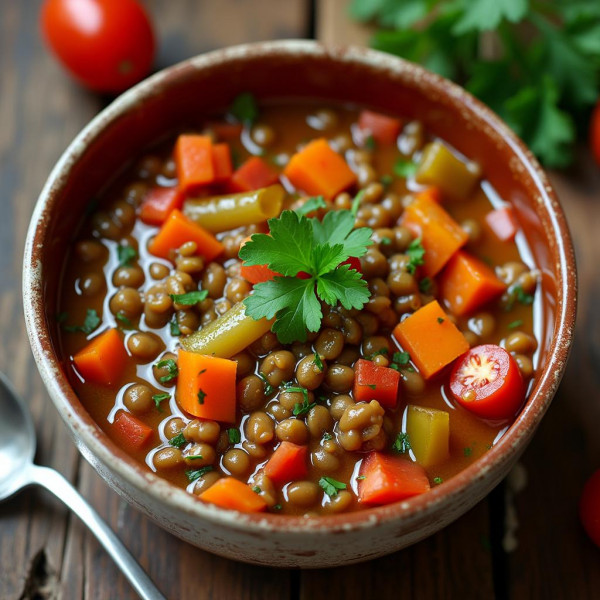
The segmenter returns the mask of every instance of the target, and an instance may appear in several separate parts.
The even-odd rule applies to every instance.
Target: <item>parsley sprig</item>
[[[324,476],[319,479],[319,485],[328,496],[332,497],[337,495],[339,490],[345,490],[348,484],[338,481],[331,477]]]
[[[283,276],[254,286],[254,293],[244,300],[247,314],[256,320],[277,317],[271,329],[282,343],[306,340],[307,331],[315,332],[319,330],[323,316],[320,300],[334,307],[339,303],[346,309],[356,308],[361,309],[368,300],[370,295],[366,281],[362,279],[361,274],[342,263],[349,258],[363,256],[371,242],[372,229],[365,227],[354,229],[355,216],[353,211],[343,210],[329,211],[321,221],[287,210],[278,218],[269,220],[270,235],[256,234],[240,249],[240,258],[248,265],[266,265]],[[296,276],[301,272],[309,274],[308,279],[301,279]]]

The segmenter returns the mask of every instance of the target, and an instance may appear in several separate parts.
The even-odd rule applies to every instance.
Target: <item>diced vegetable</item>
[[[143,222],[150,225],[162,225],[172,211],[180,208],[183,202],[184,196],[180,189],[176,187],[165,188],[163,187],[155,187],[150,190],[148,194],[144,199],[140,209],[140,217]]]
[[[207,130],[214,134],[215,138],[220,141],[230,141],[239,140],[241,134],[244,126],[240,123],[229,123],[221,121],[216,121],[207,123]]]
[[[525,386],[518,365],[515,360],[505,349],[493,344],[487,344],[472,348],[455,363],[450,378],[450,390],[454,398],[462,407],[483,418],[494,419],[504,419],[513,418],[525,399]]]
[[[347,265],[353,270],[357,271],[357,272],[362,274],[360,259],[356,257],[349,257],[349,258],[340,264],[339,266],[346,265]]]
[[[236,378],[237,362],[227,359],[204,355],[179,349],[178,358],[178,377],[176,393],[176,400],[183,410],[197,417],[231,423],[235,421],[236,407]]]
[[[580,520],[586,532],[592,541],[600,548],[600,469],[598,469],[588,480],[584,486],[581,497],[579,507]]]
[[[379,113],[367,110],[364,110],[360,113],[358,121],[359,127],[365,133],[371,135],[376,142],[382,145],[394,145],[400,132],[402,125],[402,120]]]
[[[400,378],[400,374],[397,370],[387,367],[380,366],[369,360],[359,359],[355,364],[355,375],[353,391],[355,400],[358,402],[376,400],[385,408],[395,408],[398,398],[398,393]]]
[[[499,240],[505,242],[513,240],[518,230],[518,224],[512,208],[509,206],[505,206],[489,212],[485,217],[485,221],[490,229]]]
[[[473,312],[505,291],[506,286],[485,263],[464,251],[459,251],[451,259],[446,266],[440,278],[440,294],[446,304],[454,314],[461,316]]]
[[[184,243],[191,241],[197,243],[197,254],[203,256],[207,261],[211,261],[223,252],[224,246],[213,235],[189,219],[176,208],[170,214],[157,234],[148,245],[148,250],[152,254],[169,260],[171,251],[178,249]]]
[[[462,354],[469,350],[469,345],[464,336],[450,320],[437,301],[434,300],[421,308],[398,324],[393,331],[393,335],[408,353],[425,379],[430,378]]]
[[[273,320],[262,319],[255,320],[246,315],[243,302],[239,302],[218,318],[200,330],[181,340],[182,347],[189,352],[217,356],[223,358],[229,358],[240,352],[270,330]]]
[[[431,488],[426,472],[420,465],[405,458],[385,455],[378,452],[372,452],[363,460],[360,470],[358,489],[360,503],[379,505],[387,504],[426,492]]]
[[[222,183],[228,181],[232,175],[233,171],[230,149],[229,145],[225,143],[214,144],[212,150],[212,154],[214,174],[214,183]]]
[[[271,218],[279,216],[282,208],[285,191],[281,185],[276,184],[250,192],[244,192],[198,199],[187,199],[184,205],[184,214],[208,231],[215,233],[231,230],[240,227],[263,222]]]
[[[276,485],[282,485],[291,481],[300,480],[306,476],[307,472],[307,457],[308,447],[295,444],[284,440],[280,444],[264,467],[264,472]]]
[[[239,192],[244,192],[257,190],[271,186],[279,182],[279,173],[261,158],[254,155],[241,165],[233,174],[231,178],[231,190]]]
[[[112,433],[118,444],[122,448],[126,451],[133,452],[141,450],[152,436],[152,429],[131,414],[124,411],[119,411],[116,416],[111,426]]]
[[[355,184],[357,179],[355,174],[346,163],[344,159],[332,149],[324,138],[320,138],[309,143],[300,151],[293,155],[285,169],[284,174],[294,187],[311,195],[317,196],[321,195],[329,199]]]
[[[200,499],[206,502],[214,504],[223,508],[236,510],[247,513],[261,512],[267,507],[266,503],[262,497],[251,489],[250,486],[232,477],[226,477],[218,480],[199,496]]]
[[[449,457],[449,412],[413,405],[408,405],[407,410],[406,431],[410,440],[411,447],[418,462],[425,468],[442,463]]]
[[[106,385],[111,385],[118,381],[127,363],[128,357],[120,334],[117,329],[113,328],[97,336],[73,357],[73,361],[78,372],[85,380]]]
[[[463,199],[471,192],[480,177],[480,168],[474,163],[470,162],[466,163],[457,157],[441,141],[435,141],[425,146],[415,178],[418,183],[439,187],[444,193],[454,198]]]
[[[425,250],[423,270],[426,275],[430,277],[435,276],[444,266],[459,248],[463,246],[468,240],[468,235],[442,207],[427,194],[421,194],[417,195],[412,203],[405,209],[401,223],[408,228],[417,236],[421,238],[422,245]]]
[[[192,192],[205,185],[212,183],[215,178],[215,171],[213,161],[213,147],[211,138],[209,136],[197,135],[184,135],[179,136],[175,145],[174,155],[179,183],[180,189],[186,193]]]

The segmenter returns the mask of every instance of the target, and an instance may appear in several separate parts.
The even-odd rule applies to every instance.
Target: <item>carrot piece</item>
[[[443,267],[457,250],[467,242],[469,236],[444,209],[428,194],[421,193],[417,195],[412,203],[405,209],[401,223],[408,228],[416,235],[420,237],[425,250],[423,270],[426,275],[430,277],[435,276]]]
[[[209,262],[224,251],[224,246],[211,234],[185,216],[178,209],[174,209],[169,215],[156,236],[152,239],[147,248],[151,254],[167,259],[169,258],[170,251],[179,248],[183,243],[191,241],[196,242],[197,246],[197,254],[201,255]]]
[[[195,135],[189,135],[185,134],[179,136],[175,144],[174,155],[179,183],[180,189],[187,193],[204,185],[212,183],[215,175],[213,163],[213,150],[212,141],[209,136]]]
[[[229,180],[233,172],[230,150],[229,144],[224,143],[214,144],[212,150],[212,154],[214,173],[214,183],[222,183]]]
[[[441,189],[437,187],[432,186],[427,188],[415,194],[415,198],[427,198],[434,201],[438,204],[441,204],[442,200],[442,194]]]
[[[437,301],[434,300],[421,308],[398,324],[393,331],[393,335],[409,354],[423,376],[428,379],[465,352],[469,350],[469,345],[464,336],[450,320]]]
[[[359,116],[358,122],[359,128],[366,133],[371,135],[376,142],[383,145],[394,145],[402,126],[402,121],[398,119],[379,113],[367,110],[363,110]]]
[[[357,402],[365,401],[376,400],[383,406],[387,408],[393,408],[397,405],[400,377],[400,373],[394,369],[377,365],[369,360],[359,359],[354,366],[355,370],[355,375],[353,391],[354,397]]]
[[[284,174],[296,189],[302,190],[310,195],[321,195],[329,199],[355,184],[357,180],[356,176],[341,156],[332,149],[323,137],[310,142],[300,151],[293,155],[285,169]]]
[[[179,349],[178,356],[178,377],[176,393],[176,400],[183,410],[197,417],[230,423],[235,421],[236,407],[236,376],[237,362],[232,360],[200,354]]]
[[[231,177],[231,185],[232,191],[242,192],[256,190],[267,187],[276,183],[279,181],[279,174],[260,157],[254,156],[247,160],[235,171]]]
[[[485,263],[464,251],[459,251],[450,259],[443,272],[440,279],[440,288],[441,296],[447,305],[454,314],[461,316],[471,312],[505,291],[506,286]]]
[[[501,241],[505,242],[514,239],[519,227],[511,207],[509,206],[504,206],[504,207],[491,211],[484,216],[485,222],[497,238]]]
[[[161,225],[173,210],[181,208],[183,202],[184,196],[178,188],[174,187],[167,188],[159,187],[154,187],[149,192],[145,198],[140,208],[140,218],[144,223],[152,225]]]
[[[232,477],[226,477],[218,480],[199,496],[201,500],[224,508],[236,510],[247,513],[260,512],[266,508],[266,503],[262,497],[251,489],[248,485]]]
[[[152,435],[152,429],[131,414],[124,411],[119,411],[111,427],[113,435],[119,446],[126,451],[132,452],[139,451],[148,441]]]
[[[276,484],[281,485],[294,480],[303,479],[307,474],[306,458],[308,449],[307,446],[302,446],[286,441],[282,441],[264,467],[264,473]]]
[[[73,356],[73,361],[78,372],[85,380],[106,385],[110,385],[118,381],[127,362],[127,353],[118,330],[113,328],[97,336],[86,346]]]
[[[240,271],[240,275],[250,283],[255,284],[269,281],[276,276],[281,276],[281,274],[272,270],[266,265],[258,265],[246,266],[243,261]],[[248,236],[241,242],[240,249],[252,238]]]
[[[363,460],[360,470],[360,476],[358,487],[359,502],[367,504],[383,505],[398,501],[413,496],[421,494],[430,490],[430,484],[426,472],[420,465],[405,458],[385,455],[378,452],[372,452]]]

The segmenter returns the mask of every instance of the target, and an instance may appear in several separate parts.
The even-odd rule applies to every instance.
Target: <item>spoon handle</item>
[[[70,483],[58,472],[50,468],[33,465],[32,482],[41,485],[50,491],[73,511],[92,532],[112,558],[138,594],[144,600],[165,600],[165,598],[124,545],[106,523],[92,507]]]

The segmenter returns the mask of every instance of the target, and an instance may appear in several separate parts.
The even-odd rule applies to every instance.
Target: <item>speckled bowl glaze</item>
[[[79,134],[56,165],[44,187],[31,220],[24,257],[23,289],[26,324],[35,360],[52,399],[82,454],[114,490],[152,519],[178,537],[211,552],[252,563],[285,567],[329,567],[373,558],[398,550],[438,531],[477,503],[504,477],[526,447],[554,395],[562,375],[572,339],[576,304],[576,276],[573,250],[565,218],[549,182],[535,159],[513,133],[489,110],[461,88],[410,63],[370,50],[355,48],[326,48],[312,41],[282,41],[234,47],[193,58],[149,78],[114,101]],[[138,465],[108,439],[84,409],[70,385],[58,348],[55,318],[61,267],[66,249],[90,199],[125,163],[154,141],[184,124],[190,115],[223,108],[240,92],[251,91],[260,99],[305,98],[356,103],[422,120],[427,129],[480,163],[487,178],[502,197],[513,204],[542,277],[538,323],[539,353],[538,366],[527,405],[502,439],[478,461],[431,492],[403,502],[347,514],[310,519],[267,514],[246,515],[205,504]]]

